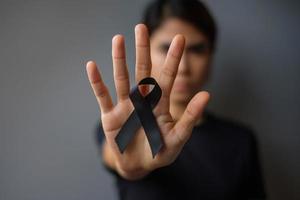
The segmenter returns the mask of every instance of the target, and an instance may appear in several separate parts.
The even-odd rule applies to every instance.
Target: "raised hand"
[[[130,86],[129,85],[129,77],[126,63],[124,38],[120,35],[115,35],[112,41],[112,54],[114,78],[115,85],[118,102],[114,106],[108,90],[101,77],[101,73],[98,70],[95,62],[89,61],[86,66],[88,77],[101,111],[101,117],[102,125],[106,138],[105,150],[104,151],[112,162],[112,167],[122,176],[127,179],[137,179],[143,177],[153,170],[170,164],[175,160],[184,145],[190,137],[193,128],[196,122],[200,117],[209,99],[209,94],[203,91],[196,94],[189,103],[179,121],[174,121],[170,113],[170,95],[184,48],[185,44],[185,39],[183,35],[176,35],[173,39],[169,49],[159,77],[154,77],[157,81],[162,90],[162,96],[159,102],[153,110],[154,115],[159,126],[164,145],[160,152],[153,158],[151,152],[149,144],[142,127],[138,130],[133,139],[127,147],[122,155],[114,139],[128,118],[134,108],[129,97]],[[146,25],[140,24],[135,27],[136,64],[135,73],[136,84],[145,77],[151,76],[151,68],[150,43]],[[149,88],[143,87],[142,93],[146,93]]]

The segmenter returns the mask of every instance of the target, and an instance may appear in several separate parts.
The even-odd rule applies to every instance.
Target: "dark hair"
[[[176,17],[183,20],[188,22],[195,26],[196,28],[205,34],[209,41],[211,46],[211,50],[214,50],[216,41],[217,34],[217,30],[215,22],[209,11],[203,3],[198,0],[155,0],[148,5],[144,11],[142,22],[148,27],[149,32],[150,36],[161,24],[166,18],[171,17]]]

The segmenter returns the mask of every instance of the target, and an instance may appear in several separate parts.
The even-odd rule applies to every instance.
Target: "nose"
[[[177,76],[178,75],[188,75],[189,71],[189,61],[188,56],[186,52],[187,51],[184,51],[180,62],[178,68]]]

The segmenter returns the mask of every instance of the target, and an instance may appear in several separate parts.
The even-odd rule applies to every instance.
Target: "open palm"
[[[170,95],[184,48],[185,44],[185,38],[181,35],[176,35],[173,39],[159,77],[155,77],[162,90],[162,95],[160,100],[153,110],[154,115],[159,126],[164,146],[153,159],[149,144],[143,128],[139,129],[123,153],[120,152],[115,140],[115,138],[126,121],[134,108],[129,97],[130,86],[129,83],[129,77],[126,63],[124,38],[120,35],[116,35],[112,41],[112,53],[114,77],[116,92],[118,100],[117,104],[113,105],[111,97],[107,88],[103,81],[95,63],[93,61],[89,61],[86,66],[88,77],[99,105],[101,112],[102,127],[106,137],[107,147],[113,155],[117,171],[122,175],[128,173],[137,171],[144,175],[157,168],[168,165],[174,161],[189,138],[196,121],[199,119],[209,99],[209,94],[203,91],[196,94],[189,103],[179,121],[174,121],[170,113]],[[135,78],[137,83],[144,78],[151,76],[150,42],[146,25],[140,24],[135,27],[136,53],[136,63]],[[147,86],[144,86],[141,91],[144,95],[148,90]]]

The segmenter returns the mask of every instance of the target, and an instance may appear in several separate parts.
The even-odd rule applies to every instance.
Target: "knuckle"
[[[161,99],[166,101],[167,103],[169,101],[170,97],[170,92],[168,88],[164,88],[164,90],[163,90]]]
[[[173,60],[177,62],[180,61],[181,57],[182,56],[178,55],[172,51],[170,51],[169,54],[172,59],[175,59]]]
[[[176,75],[176,71],[175,70],[170,68],[171,67],[164,67],[164,69],[162,71],[163,74],[168,77],[174,77]]]
[[[189,108],[186,109],[186,114],[189,120],[190,120],[194,119],[195,115],[193,111],[194,110],[192,110]]]
[[[122,97],[127,97],[129,92],[129,89],[122,89],[124,90],[119,90],[118,92],[118,96],[124,98]]]
[[[148,72],[151,66],[150,64],[146,63],[137,63],[136,66],[137,70],[141,72]]]
[[[176,138],[177,140],[176,144],[180,146],[185,143],[185,139],[186,140],[183,136],[185,134],[177,134]]]
[[[100,98],[106,96],[107,92],[107,88],[103,85],[102,85],[99,83],[95,84],[94,85],[95,90],[94,88],[94,90],[95,96]]]
[[[116,75],[115,78],[116,81],[127,81],[128,79],[128,75],[126,74],[118,74],[120,75]]]

